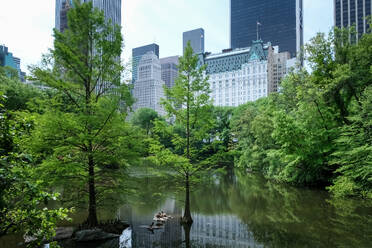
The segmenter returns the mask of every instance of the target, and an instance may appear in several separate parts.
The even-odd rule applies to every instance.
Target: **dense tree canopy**
[[[327,37],[323,34],[317,34],[306,47],[306,53],[312,72],[308,73],[303,69],[296,70],[284,79],[281,86],[281,92],[272,94],[267,98],[241,106],[235,112],[232,119],[232,129],[234,137],[239,141],[236,147],[240,154],[237,158],[237,165],[256,171],[262,171],[267,177],[295,184],[314,185],[330,185],[329,189],[337,196],[356,196],[371,197],[372,184],[371,147],[371,98],[372,34],[365,34],[358,43],[349,43],[349,30],[336,30]]]

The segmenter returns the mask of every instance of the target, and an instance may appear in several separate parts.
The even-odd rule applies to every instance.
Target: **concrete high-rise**
[[[138,72],[137,70],[138,64],[144,54],[145,55],[146,53],[153,52],[159,59],[159,47],[157,44],[153,43],[148,45],[139,47],[132,49],[132,82],[134,83],[137,79]]]
[[[279,46],[282,52],[289,52],[291,57],[295,57],[300,50],[303,44],[303,0],[230,0],[230,47],[234,49],[248,47],[255,40],[260,39],[266,42],[271,42],[273,46]]]
[[[104,12],[106,20],[112,20],[113,24],[121,25],[121,0],[80,0],[82,3],[92,1],[94,8],[98,8]],[[67,28],[67,13],[69,9],[73,6],[73,0],[56,0],[55,17],[55,28],[61,32]]]
[[[166,97],[165,96],[163,87],[165,84],[161,77],[161,66],[160,61],[157,55],[150,51],[141,57],[141,59],[138,64],[137,77],[136,81],[134,83],[133,96],[136,101],[134,104],[133,109],[135,111],[141,108],[150,108],[156,111],[161,115],[165,115],[165,111],[161,104],[161,99]]]
[[[357,33],[357,39],[364,33],[368,32],[369,26],[366,17],[370,16],[372,12],[372,5],[371,0],[334,0],[334,18],[335,26],[340,28],[345,27],[349,27],[355,25]]]
[[[179,57],[177,56],[174,56],[170,57],[162,58],[160,59],[161,69],[161,75],[162,79],[165,83],[165,84],[168,88],[172,88],[173,87],[175,83],[175,79],[176,79],[178,75],[178,71]]]
[[[198,29],[197,29],[189,31],[183,33],[183,52],[184,52],[188,42],[190,42],[192,48],[195,54],[203,54],[205,49],[204,44],[205,40],[204,35],[204,29],[200,28]]]

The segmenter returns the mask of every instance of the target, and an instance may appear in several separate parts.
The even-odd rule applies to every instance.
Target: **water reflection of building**
[[[193,246],[202,247],[208,247],[212,246],[221,247],[232,247],[236,248],[243,247],[241,248],[252,247],[264,247],[256,243],[254,238],[253,233],[248,230],[246,225],[240,221],[240,219],[235,216],[231,215],[220,215],[208,216],[196,213],[193,213],[193,218],[194,222],[191,229],[191,242]]]

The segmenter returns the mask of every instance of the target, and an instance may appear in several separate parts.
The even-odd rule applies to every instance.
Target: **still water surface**
[[[128,199],[128,203],[119,207],[112,206],[101,214],[101,218],[119,218],[130,222],[132,230],[131,235],[131,243],[133,248],[158,247],[207,247],[211,248],[234,247],[341,247],[372,247],[372,203],[359,200],[333,200],[327,192],[311,189],[297,188],[268,181],[260,176],[249,174],[231,173],[227,175],[211,178],[210,182],[198,185],[192,193],[191,200],[192,213],[194,222],[189,232],[180,225],[178,217],[182,214],[182,193],[178,193],[173,184],[156,177],[141,177],[133,178],[133,186],[137,193]],[[151,224],[154,214],[161,209],[175,217],[166,223],[165,227],[151,232],[141,226]],[[110,247],[115,248],[119,247],[119,240],[110,243],[85,246],[65,245],[63,247]],[[13,247],[5,245],[0,239],[0,247]]]

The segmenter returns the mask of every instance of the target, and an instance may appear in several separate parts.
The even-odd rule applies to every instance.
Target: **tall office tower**
[[[173,57],[168,57],[160,59],[161,69],[161,73],[162,79],[165,83],[165,84],[168,88],[172,88],[173,87],[175,83],[175,79],[176,79],[178,75],[178,71],[179,57],[177,56],[171,56]]]
[[[161,99],[165,97],[163,86],[165,83],[161,79],[161,66],[160,61],[157,55],[151,51],[142,56],[138,64],[138,68],[137,79],[134,84],[133,92],[133,96],[136,101],[134,105],[133,110],[135,111],[141,108],[150,108],[156,111],[161,115],[165,115],[165,111],[160,103]]]
[[[348,27],[354,25],[357,31],[357,35],[356,39],[360,38],[361,34],[368,32],[369,26],[366,17],[370,16],[372,12],[372,0],[334,0],[334,18],[335,26],[340,28],[344,27]]]
[[[98,8],[103,11],[105,15],[105,19],[107,20],[111,19],[113,24],[121,25],[121,0],[80,0],[82,3],[92,1],[93,3],[93,7]],[[60,31],[63,32],[66,27],[67,29],[67,13],[69,9],[73,6],[73,0],[56,0],[55,23],[55,28]]]
[[[183,33],[183,52],[184,52],[188,42],[189,40],[191,44],[191,46],[195,54],[203,54],[204,52],[204,42],[205,38],[204,33],[204,29],[200,28],[198,29],[197,29],[189,31]]]
[[[60,12],[60,24],[59,28],[60,32],[64,32],[65,28],[66,30],[68,26],[68,21],[67,14],[69,10],[72,6],[71,2],[68,0],[64,0],[66,1],[62,2],[62,6]]]
[[[230,0],[230,47],[234,49],[248,47],[253,40],[261,39],[265,42],[271,42],[273,46],[279,46],[282,52],[286,51],[290,53],[291,57],[295,57],[300,50],[303,44],[303,0]]]
[[[137,79],[138,74],[137,70],[138,64],[142,57],[144,55],[149,52],[153,52],[159,59],[159,47],[157,44],[153,43],[145,46],[139,47],[132,49],[132,83],[134,83]]]

